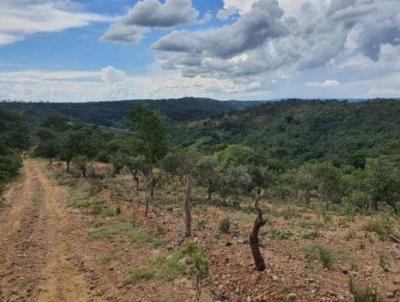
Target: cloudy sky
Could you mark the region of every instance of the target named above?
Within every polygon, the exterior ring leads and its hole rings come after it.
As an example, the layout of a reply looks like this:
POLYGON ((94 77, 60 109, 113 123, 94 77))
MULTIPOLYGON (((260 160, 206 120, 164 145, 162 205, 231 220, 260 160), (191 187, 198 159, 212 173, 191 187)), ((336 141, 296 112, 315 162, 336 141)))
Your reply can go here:
POLYGON ((224 99, 261 100, 292 97, 311 98, 353 98, 400 97, 400 0, 140 0, 0 0, 0 99, 60 101, 87 101, 194 96, 224 99))

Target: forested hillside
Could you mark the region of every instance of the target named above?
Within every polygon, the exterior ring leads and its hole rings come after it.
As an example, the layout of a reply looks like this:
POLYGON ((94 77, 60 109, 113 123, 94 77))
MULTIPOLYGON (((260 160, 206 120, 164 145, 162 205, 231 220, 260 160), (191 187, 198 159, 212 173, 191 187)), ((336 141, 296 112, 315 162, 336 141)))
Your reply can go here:
POLYGON ((223 114, 232 111, 257 105, 261 102, 219 101, 210 99, 194 98, 184 98, 180 99, 152 100, 135 100, 104 102, 74 103, 49 103, 39 102, 35 103, 15 102, 0 102, 0 109, 16 112, 24 112, 28 120, 35 124, 39 124, 48 118, 56 116, 67 117, 74 121, 111 127, 129 127, 129 123, 126 119, 126 114, 139 106, 143 106, 158 111, 164 115, 172 122, 181 122, 202 119, 215 115, 223 114))
MULTIPOLYGON (((279 301, 385 301, 380 297, 390 297, 389 301, 397 301, 400 268, 397 246, 400 242, 400 102, 393 100, 372 101, 360 103, 289 100, 218 114, 209 113, 181 120, 176 117, 188 114, 183 107, 168 108, 169 117, 146 106, 138 107, 121 116, 130 130, 120 130, 78 121, 56 114, 39 123, 28 116, 30 133, 22 118, 29 112, 13 113, 0 111, 0 186, 11 181, 22 165, 20 152, 26 149, 20 178, 11 184, 0 200, 1 228, 5 234, 0 249, 0 258, 8 259, 0 264, 0 270, 10 272, 0 284, 8 284, 0 294, 1 302, 10 296, 22 300, 38 296, 39 301, 53 300, 47 293, 66 292, 74 302, 84 291, 88 298, 102 296, 108 301, 130 301, 139 291, 150 298, 142 301, 237 301, 269 301, 270 296, 279 301), (18 242, 39 242, 28 247, 18 242), (176 282, 185 278, 190 282, 176 282)), ((91 110, 79 118, 96 119, 91 110)))
POLYGON ((380 100, 356 103, 335 101, 313 101, 292 100, 286 101, 269 103, 242 111, 228 114, 221 118, 209 119, 182 124, 178 127, 174 136, 174 143, 181 146, 193 146, 207 152, 212 152, 220 150, 231 144, 244 144, 254 148, 269 165, 278 168, 296 167, 310 160, 331 160, 336 164, 348 164, 356 166, 364 166, 366 157, 376 157, 380 155, 396 154, 400 153, 400 102, 395 100, 380 100))
POLYGON ((21 115, 17 114, 11 114, 0 110, 0 193, 4 185, 18 174, 18 170, 21 164, 20 156, 20 152, 28 147, 29 141, 29 133, 27 125, 25 124, 21 115))

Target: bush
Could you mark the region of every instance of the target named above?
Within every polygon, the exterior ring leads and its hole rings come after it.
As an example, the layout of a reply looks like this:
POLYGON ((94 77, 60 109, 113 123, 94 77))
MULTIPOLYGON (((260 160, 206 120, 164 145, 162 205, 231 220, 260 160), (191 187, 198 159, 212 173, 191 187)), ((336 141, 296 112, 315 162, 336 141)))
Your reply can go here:
POLYGON ((379 264, 383 271, 385 272, 389 272, 391 267, 390 264, 389 257, 385 254, 381 253, 383 254, 380 254, 380 259, 379 264))
POLYGON ((302 236, 302 238, 307 239, 314 239, 320 236, 319 232, 316 230, 303 230, 301 234, 302 236))
POLYGON ((206 254, 204 250, 194 243, 190 243, 183 246, 182 250, 170 253, 163 253, 152 258, 149 263, 148 267, 139 269, 131 270, 130 274, 125 283, 132 283, 134 284, 140 281, 144 281, 152 279, 152 278, 169 281, 173 280, 185 274, 193 274, 196 278, 196 289, 198 290, 197 285, 201 285, 200 283, 207 277, 209 268, 206 254))
POLYGON ((225 218, 219 222, 218 229, 220 233, 225 234, 229 234, 230 232, 230 226, 231 226, 229 218, 225 218))
POLYGON ((345 205, 346 204, 350 208, 354 207, 359 210, 363 212, 367 211, 371 203, 371 195, 367 192, 358 191, 354 191, 344 198, 345 205))
POLYGON ((75 157, 74 157, 72 161, 74 166, 77 168, 84 178, 85 177, 87 176, 88 163, 88 159, 87 156, 80 155, 75 157))
POLYGON ((304 249, 305 255, 309 260, 314 260, 318 259, 322 264, 324 268, 330 269, 335 261, 343 260, 346 256, 344 252, 342 251, 338 251, 316 245, 317 246, 309 246, 304 249))
POLYGON ((378 302, 380 301, 378 291, 376 287, 370 284, 364 285, 364 282, 359 282, 352 278, 349 283, 349 287, 350 291, 354 298, 354 302, 378 302))
POLYGON ((293 233, 288 230, 282 229, 276 229, 278 230, 274 230, 274 237, 279 240, 286 240, 290 239, 293 235, 293 233))
POLYGON ((362 229, 365 231, 377 234, 381 240, 384 240, 388 239, 389 235, 392 231, 392 224, 390 220, 391 219, 380 217, 382 218, 378 218, 371 220, 367 221, 363 226, 362 229))

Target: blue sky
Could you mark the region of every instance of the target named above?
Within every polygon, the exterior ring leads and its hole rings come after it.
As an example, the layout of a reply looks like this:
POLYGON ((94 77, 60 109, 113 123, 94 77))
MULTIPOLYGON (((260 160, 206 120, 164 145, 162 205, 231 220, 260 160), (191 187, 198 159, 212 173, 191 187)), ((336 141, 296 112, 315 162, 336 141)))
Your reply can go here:
POLYGON ((2 0, 0 6, 0 99, 60 101, 89 101, 146 98, 164 98, 190 96, 249 100, 293 97, 308 98, 353 98, 400 97, 400 1, 394 0, 143 0, 2 0))

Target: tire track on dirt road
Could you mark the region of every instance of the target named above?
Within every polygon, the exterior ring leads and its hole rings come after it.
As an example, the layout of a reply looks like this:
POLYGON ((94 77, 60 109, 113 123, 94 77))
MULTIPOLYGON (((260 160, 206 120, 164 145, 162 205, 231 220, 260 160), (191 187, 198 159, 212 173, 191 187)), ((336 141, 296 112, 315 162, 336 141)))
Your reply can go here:
POLYGON ((15 273, 17 270, 22 271, 22 257, 21 248, 28 248, 24 239, 28 238, 30 234, 26 232, 33 223, 32 216, 30 215, 31 211, 36 176, 32 170, 29 161, 23 168, 23 175, 22 179, 14 183, 7 191, 4 196, 9 208, 0 213, 0 228, 1 232, 0 237, 0 301, 11 301, 17 297, 12 298, 15 293, 22 292, 19 288, 16 290, 15 284, 21 281, 15 273))
POLYGON ((43 202, 47 215, 48 223, 47 238, 51 244, 51 249, 49 252, 42 274, 44 281, 40 286, 40 293, 36 302, 81 301, 91 301, 90 296, 90 291, 84 275, 81 274, 76 266, 71 261, 71 246, 70 237, 74 235, 75 227, 70 224, 60 201, 66 198, 66 192, 62 188, 53 186, 49 182, 48 176, 44 174, 40 167, 36 165, 35 170, 38 176, 38 180, 43 189, 43 202))
POLYGON ((9 206, 0 211, 0 302, 63 302, 86 302, 121 301, 118 288, 114 280, 110 279, 99 271, 96 264, 96 251, 88 250, 86 242, 87 228, 78 214, 72 214, 66 206, 69 198, 68 188, 57 184, 54 180, 48 177, 45 165, 40 160, 24 160, 21 179, 12 184, 3 196, 9 206))
POLYGON ((48 255, 46 264, 43 269, 42 274, 45 281, 40 285, 40 293, 36 302, 52 302, 69 301, 73 302, 112 301, 118 301, 116 288, 109 282, 103 282, 94 268, 89 266, 85 261, 85 257, 90 257, 93 255, 86 255, 82 242, 83 232, 82 231, 85 227, 80 221, 71 215, 66 207, 66 202, 68 198, 68 193, 65 187, 59 186, 49 178, 41 165, 35 165, 35 171, 38 176, 38 180, 43 189, 43 202, 47 213, 48 225, 48 229, 47 236, 52 245, 48 255))

